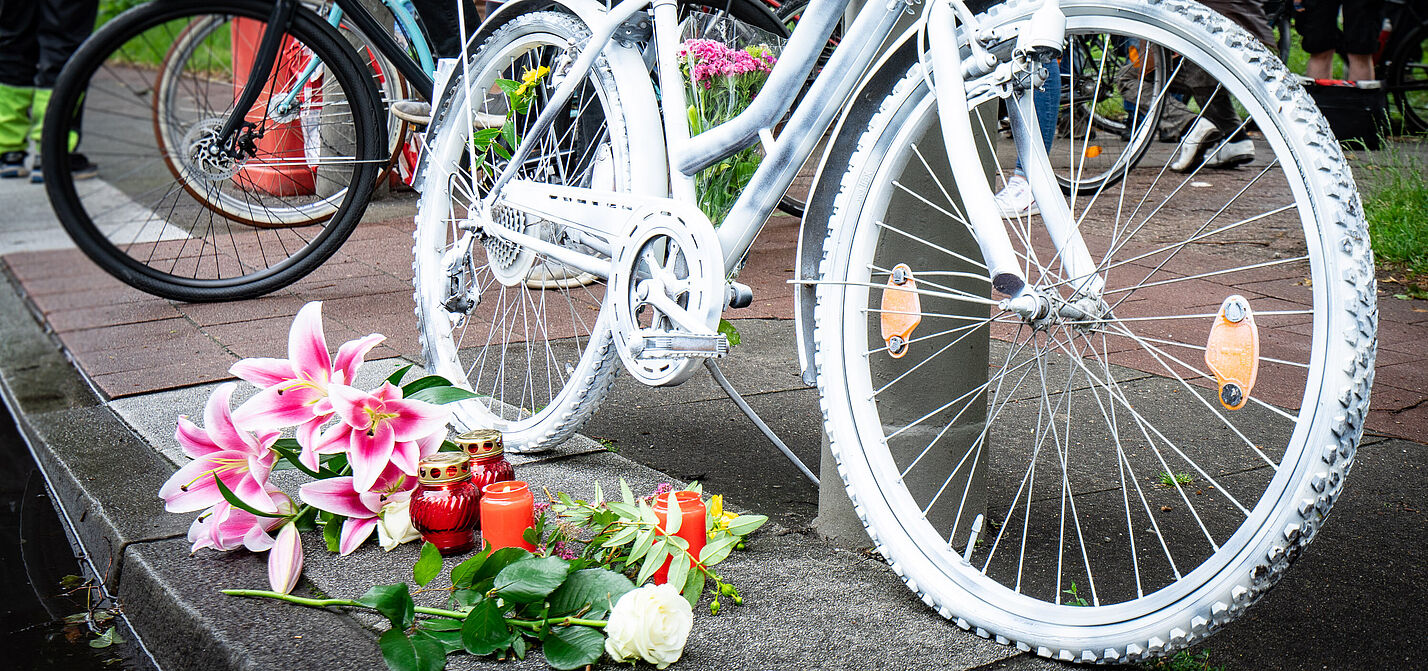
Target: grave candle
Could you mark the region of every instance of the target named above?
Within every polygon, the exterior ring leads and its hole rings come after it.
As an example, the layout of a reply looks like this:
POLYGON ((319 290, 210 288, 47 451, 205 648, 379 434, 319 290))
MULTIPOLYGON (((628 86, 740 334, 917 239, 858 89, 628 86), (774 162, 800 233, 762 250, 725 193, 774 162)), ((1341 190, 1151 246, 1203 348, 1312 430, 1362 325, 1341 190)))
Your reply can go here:
POLYGON ((526 483, 521 481, 504 481, 487 485, 482 491, 480 502, 480 520, 483 542, 494 550, 507 547, 519 547, 534 551, 535 546, 525 541, 523 535, 525 530, 534 526, 534 498, 526 483))
POLYGON ((467 552, 475 546, 475 530, 478 512, 477 505, 479 493, 472 484, 468 460, 463 453, 439 452, 419 460, 418 487, 411 500, 410 509, 413 525, 426 541, 433 543, 444 557, 467 552))
MULTIPOLYGON (((657 496, 652 506, 662 530, 668 528, 669 497, 674 497, 678 504, 681 522, 678 530, 674 535, 688 541, 690 555, 697 558, 707 542, 706 521, 706 507, 699 494, 691 491, 676 491, 657 496)), ((653 574, 654 584, 663 584, 667 582, 669 568, 673 557, 671 557, 653 574)))

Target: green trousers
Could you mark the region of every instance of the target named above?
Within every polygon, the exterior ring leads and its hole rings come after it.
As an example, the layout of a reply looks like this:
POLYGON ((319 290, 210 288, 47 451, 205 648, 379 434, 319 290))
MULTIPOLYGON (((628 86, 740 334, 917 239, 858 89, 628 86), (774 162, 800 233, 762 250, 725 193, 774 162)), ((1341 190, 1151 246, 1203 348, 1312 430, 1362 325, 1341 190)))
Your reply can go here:
MULTIPOLYGON (((45 111, 50 99, 52 90, 48 89, 12 86, 0 84, 0 153, 28 150, 28 140, 32 138, 38 146, 42 138, 42 129, 45 111)), ((72 131, 69 143, 69 151, 74 151, 78 142, 78 134, 72 131)))

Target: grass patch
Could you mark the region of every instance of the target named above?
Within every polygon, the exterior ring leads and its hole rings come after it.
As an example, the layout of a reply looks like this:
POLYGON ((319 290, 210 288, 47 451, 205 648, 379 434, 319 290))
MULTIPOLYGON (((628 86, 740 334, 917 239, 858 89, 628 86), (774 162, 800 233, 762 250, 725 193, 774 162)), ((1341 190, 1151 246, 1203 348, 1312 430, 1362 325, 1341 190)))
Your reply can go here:
POLYGON ((1154 661, 1141 664, 1140 668, 1146 671, 1225 671, 1225 666, 1211 666, 1209 660, 1210 653, 1207 649, 1196 653, 1187 650, 1183 650, 1170 657, 1159 659, 1154 661))
POLYGON ((1179 473, 1177 474, 1165 471, 1158 473, 1156 486, 1166 488, 1173 488, 1178 485, 1182 487, 1187 486, 1193 483, 1194 479, 1192 475, 1188 473, 1179 473))
POLYGON ((1359 185, 1376 261, 1381 270, 1404 275, 1401 282, 1407 289, 1403 294, 1417 298, 1428 298, 1428 184, 1421 161, 1393 142, 1385 142, 1386 148, 1378 152, 1364 154, 1365 158, 1361 166, 1359 185))

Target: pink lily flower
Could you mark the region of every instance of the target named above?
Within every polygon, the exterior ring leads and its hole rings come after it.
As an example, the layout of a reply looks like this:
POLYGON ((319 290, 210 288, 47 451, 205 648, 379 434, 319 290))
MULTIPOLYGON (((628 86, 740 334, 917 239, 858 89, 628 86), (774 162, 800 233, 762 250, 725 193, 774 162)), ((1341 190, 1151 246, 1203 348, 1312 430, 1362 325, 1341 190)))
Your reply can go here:
POLYGON ((402 399, 402 390, 388 382, 373 392, 367 392, 340 384, 330 384, 328 391, 335 414, 343 421, 322 432, 313 442, 312 451, 320 454, 346 452, 353 472, 355 486, 358 491, 370 491, 375 487, 379 477, 390 464, 406 475, 415 476, 419 459, 437 450, 445 436, 450 410, 440 406, 420 401, 402 399))
MULTIPOLYGON (((225 552, 243 546, 254 553, 269 550, 273 545, 274 541, 269 532, 285 521, 280 518, 261 517, 232 506, 226 501, 221 501, 196 517, 187 534, 194 553, 203 547, 225 552)), ((261 509, 270 507, 282 514, 290 515, 296 512, 296 506, 287 494, 270 484, 266 487, 267 505, 253 505, 261 509)))
POLYGON ((285 595, 291 592, 300 576, 304 561, 303 551, 296 524, 288 521, 278 533, 275 543, 269 551, 268 564, 268 575, 271 590, 285 595))
POLYGON ((297 426, 299 442, 304 446, 299 460, 313 470, 318 468, 317 456, 308 447, 334 410, 328 396, 329 384, 351 384, 366 354, 385 337, 376 333, 344 344, 338 349, 336 360, 331 359, 323 331, 320 302, 309 302, 296 315, 289 333, 288 359, 249 358, 238 361, 229 369, 232 374, 259 387, 261 391, 235 411, 236 421, 245 426, 270 430, 297 426))
POLYGON ((379 475, 371 488, 356 488, 354 476, 330 478, 306 484, 300 488, 300 499, 316 508, 347 517, 343 524, 339 540, 340 555, 348 555, 362 544, 376 529, 379 517, 389 503, 408 501, 417 484, 416 478, 405 474, 393 464, 389 464, 379 475))
POLYGON ((218 387, 210 397, 205 408, 204 419, 206 428, 199 428, 186 417, 180 417, 177 424, 176 437, 184 452, 195 459, 173 474, 160 489, 159 496, 165 500, 169 512, 189 512, 203 509, 225 501, 215 482, 219 479, 242 500, 264 512, 277 512, 276 505, 266 491, 267 481, 277 455, 271 448, 280 436, 279 432, 254 433, 235 424, 230 408, 231 397, 236 385, 231 382, 218 387))

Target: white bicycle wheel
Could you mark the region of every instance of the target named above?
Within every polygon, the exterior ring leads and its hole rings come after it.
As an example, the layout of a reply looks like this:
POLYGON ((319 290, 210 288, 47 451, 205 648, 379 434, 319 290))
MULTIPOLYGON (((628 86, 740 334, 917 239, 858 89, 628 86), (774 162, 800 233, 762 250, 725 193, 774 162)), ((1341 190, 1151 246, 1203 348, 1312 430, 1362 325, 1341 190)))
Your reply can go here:
MULTIPOLYGON (((1151 152, 1117 184, 1072 200, 1074 218, 1105 281, 1106 309, 1087 316, 1054 318, 1037 327, 999 308, 946 173, 935 103, 915 59, 909 59, 846 125, 868 119, 834 201, 816 296, 815 360, 828 437, 854 506, 880 551, 912 590, 941 614, 984 637, 1066 661, 1115 662, 1168 654, 1201 639, 1236 616, 1273 584, 1318 530, 1342 486, 1361 434, 1372 378, 1376 322, 1371 254, 1350 172, 1327 126, 1295 79, 1247 33, 1198 4, 1176 0, 1065 0, 1068 30, 1135 36, 1203 67, 1254 122, 1255 161, 1235 171, 1198 168, 1186 176, 1168 171, 1170 151, 1151 152), (1258 328, 1257 381, 1241 410, 1222 406, 1204 356, 1221 302, 1234 293, 1247 299, 1258 328), (898 265, 906 264, 915 285, 889 286, 898 265), (922 319, 911 331, 895 317, 911 311, 922 319)), ((1030 283, 1046 289, 1057 311, 1070 297, 1064 272, 1038 217, 1007 224, 1030 283)), ((994 24, 1024 20, 1037 3, 1015 0, 991 11, 994 24)), ((1009 169, 1005 150, 992 158, 1009 169)))
MULTIPOLYGON (((537 81, 528 113, 511 113, 521 142, 540 142, 520 174, 523 179, 617 191, 663 188, 663 180, 649 178, 651 162, 660 160, 662 149, 651 146, 641 128, 630 123, 621 106, 635 94, 625 82, 648 82, 648 75, 636 59, 631 72, 616 73, 605 55, 566 105, 570 108, 540 139, 523 136, 574 59, 573 51, 589 38, 587 26, 572 16, 547 11, 518 16, 492 34, 469 63, 470 87, 455 83, 445 93, 425 160, 415 240, 414 278, 423 349, 429 371, 464 384, 483 397, 457 404, 454 417, 461 428, 491 427, 503 431, 508 450, 525 451, 550 446, 574 432, 597 406, 619 366, 610 339, 610 319, 604 309, 605 281, 566 267, 552 259, 488 235, 460 249, 468 207, 487 192, 494 175, 504 166, 502 139, 472 160, 467 149, 474 131, 507 117, 507 99, 496 80, 520 81, 525 74, 551 68, 537 81)), ((554 242, 570 245, 561 225, 528 219, 513 211, 504 214, 502 223, 554 242)), ((652 98, 632 98, 637 102, 653 103, 652 98)))

